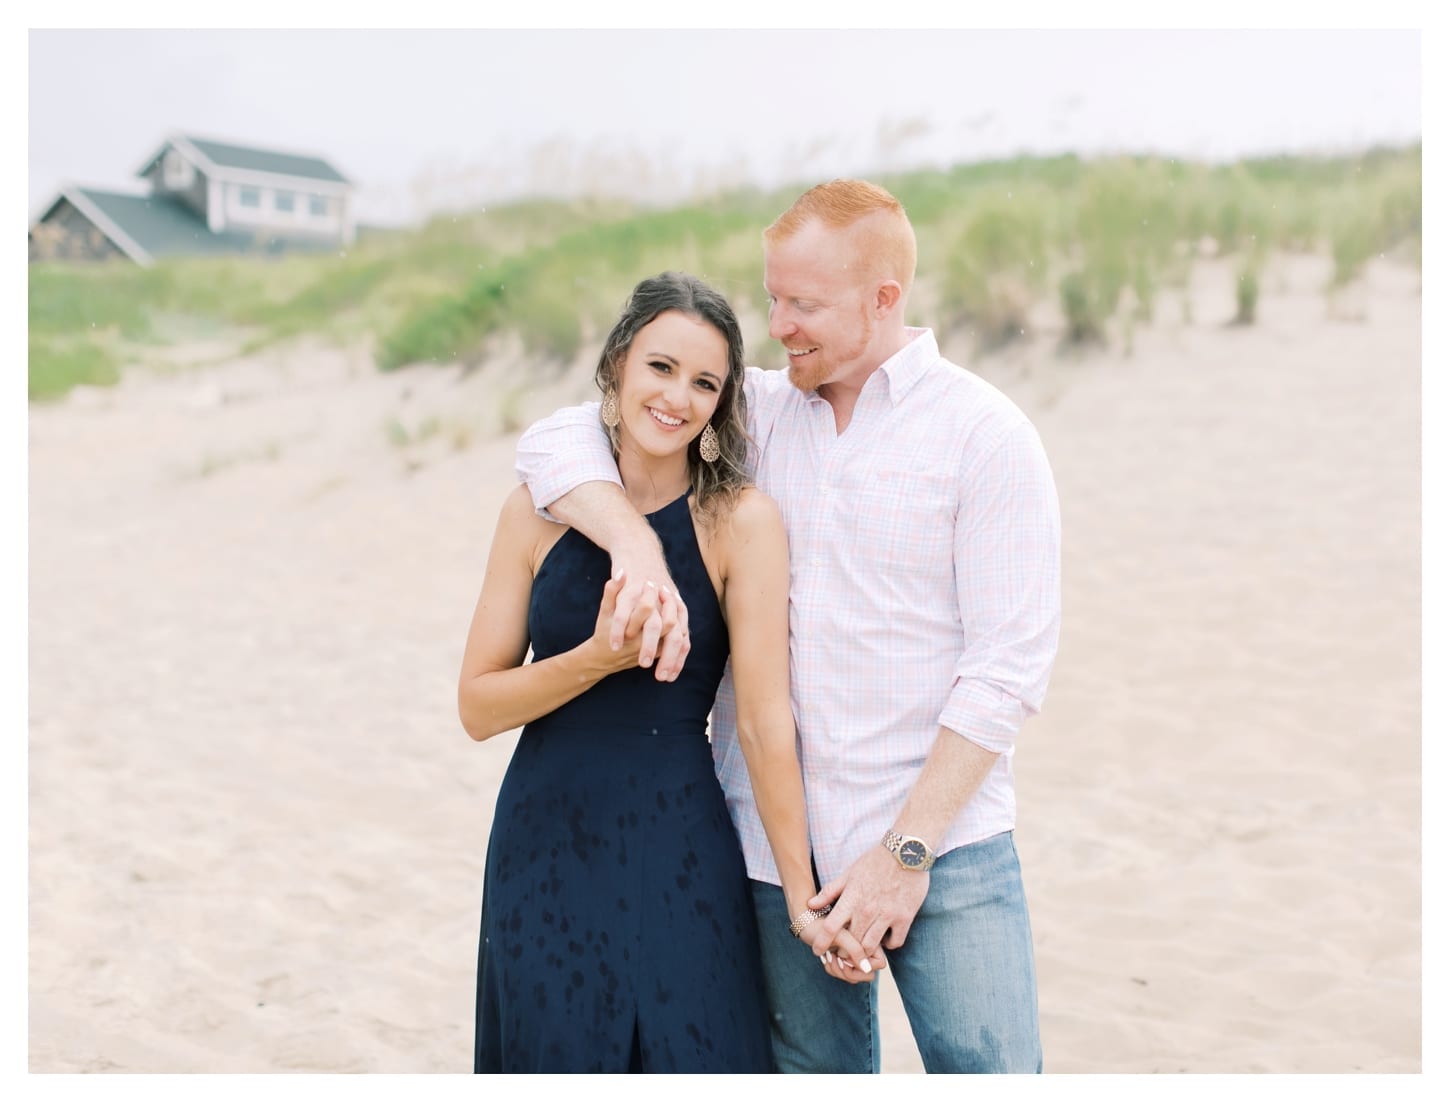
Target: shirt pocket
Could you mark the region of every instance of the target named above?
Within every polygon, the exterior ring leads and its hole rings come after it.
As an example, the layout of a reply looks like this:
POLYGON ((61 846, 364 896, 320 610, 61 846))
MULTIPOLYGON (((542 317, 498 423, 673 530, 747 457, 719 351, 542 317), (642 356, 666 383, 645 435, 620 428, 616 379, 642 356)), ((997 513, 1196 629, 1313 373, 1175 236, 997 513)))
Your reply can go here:
POLYGON ((869 470, 851 487, 853 504, 851 560, 884 576, 900 576, 904 571, 923 582, 938 583, 951 580, 955 521, 957 510, 957 477, 951 473, 884 467, 869 470))

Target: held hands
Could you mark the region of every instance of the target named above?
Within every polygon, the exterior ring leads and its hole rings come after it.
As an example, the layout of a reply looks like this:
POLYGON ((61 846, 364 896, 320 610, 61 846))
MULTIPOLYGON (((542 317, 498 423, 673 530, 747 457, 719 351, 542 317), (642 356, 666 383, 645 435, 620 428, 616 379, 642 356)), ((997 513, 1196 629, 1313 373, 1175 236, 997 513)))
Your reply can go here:
POLYGON ((667 570, 659 545, 657 541, 618 549, 613 555, 613 575, 605 590, 605 600, 611 603, 608 631, 608 645, 615 653, 633 655, 620 669, 636 664, 646 668, 654 662, 656 681, 674 681, 681 671, 689 650, 688 611, 667 570))
POLYGON ((608 675, 646 664, 639 660, 643 627, 650 609, 643 603, 625 616, 621 644, 616 648, 611 637, 621 607, 617 598, 624 585, 624 578, 617 575, 605 583, 593 634, 589 641, 593 661, 608 675))
MULTIPOLYGON (((846 929, 839 929, 834 938, 827 941, 829 948, 819 952, 814 946, 812 933, 830 913, 832 907, 828 904, 814 910, 808 909, 801 912, 793 922, 792 929, 798 931, 796 937, 810 945, 830 975, 847 983, 872 982, 877 973, 887 967, 884 955, 879 948, 871 955, 864 952, 858 940, 846 929)), ((818 895, 811 900, 814 905, 822 896, 818 895)))
POLYGON ((875 972, 886 965, 882 948, 897 949, 903 944, 911 925, 926 896, 930 883, 930 872, 903 870, 890 853, 878 846, 867 851, 843 874, 810 899, 806 905, 813 908, 831 907, 830 914, 810 924, 802 934, 831 975, 850 982, 873 978, 852 965, 864 955, 875 972), (850 953, 845 938, 851 938, 859 945, 860 953, 850 953))

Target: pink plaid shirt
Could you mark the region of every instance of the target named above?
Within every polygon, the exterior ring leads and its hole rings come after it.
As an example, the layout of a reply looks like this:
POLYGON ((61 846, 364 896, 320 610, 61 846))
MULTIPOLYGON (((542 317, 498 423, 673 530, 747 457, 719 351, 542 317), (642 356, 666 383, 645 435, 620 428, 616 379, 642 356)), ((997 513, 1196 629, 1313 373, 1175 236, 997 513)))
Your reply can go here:
MULTIPOLYGON (((757 485, 779 503, 789 535, 791 695, 797 724, 813 853, 822 884, 836 878, 891 827, 942 726, 1000 755, 990 773, 950 826, 938 853, 1014 828, 1012 754, 1019 727, 1042 706, 1056 651, 1060 619, 1060 523, 1055 485, 1039 437, 1026 417, 993 386, 941 357, 931 330, 922 330, 867 380, 845 432, 837 436, 832 410, 823 398, 794 389, 785 373, 748 369, 747 389, 757 485)), ((518 472, 536 503, 547 505, 586 480, 620 480, 605 438, 598 426, 596 405, 564 410, 530 428, 519 441, 518 472)), ((710 724, 716 765, 752 879, 780 883, 736 737, 734 684, 728 664, 710 724)))

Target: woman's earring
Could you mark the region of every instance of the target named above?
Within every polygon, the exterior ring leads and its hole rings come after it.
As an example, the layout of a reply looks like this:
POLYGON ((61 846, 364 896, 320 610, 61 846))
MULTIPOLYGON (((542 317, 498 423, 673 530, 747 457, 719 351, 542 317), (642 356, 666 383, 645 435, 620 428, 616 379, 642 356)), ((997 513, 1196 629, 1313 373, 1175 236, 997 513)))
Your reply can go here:
POLYGON ((620 413, 615 392, 611 389, 605 396, 600 413, 601 419, 606 426, 613 428, 617 427, 621 420, 620 413))
POLYGON ((699 453, 702 459, 707 462, 712 463, 718 460, 721 454, 717 435, 712 425, 708 424, 700 435, 699 453))

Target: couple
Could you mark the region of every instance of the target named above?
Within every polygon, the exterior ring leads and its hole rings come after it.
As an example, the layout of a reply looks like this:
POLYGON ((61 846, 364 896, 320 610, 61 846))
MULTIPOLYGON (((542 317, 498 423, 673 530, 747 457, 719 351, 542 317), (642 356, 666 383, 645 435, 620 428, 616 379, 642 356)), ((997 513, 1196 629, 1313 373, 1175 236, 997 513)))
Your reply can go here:
POLYGON ((917 248, 908 217, 891 194, 867 182, 838 180, 806 191, 763 235, 771 333, 789 356, 788 374, 743 368, 738 325, 723 298, 695 279, 669 274, 639 285, 599 359, 602 407, 561 411, 520 440, 521 487, 505 503, 466 648, 458 698, 464 726, 478 740, 527 723, 502 786, 489 842, 479 960, 475 1071, 880 1071, 875 976, 889 959, 926 1071, 1041 1071, 1032 942, 1015 848, 1011 751, 1021 723, 1042 705, 1060 624, 1059 519, 1051 472, 1034 428, 1002 394, 941 357, 931 332, 904 323, 917 248))

